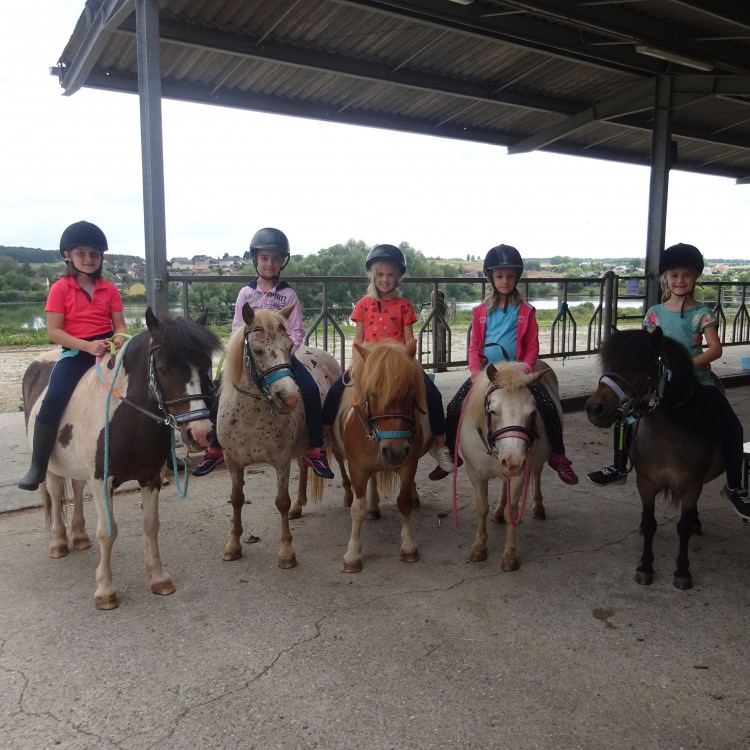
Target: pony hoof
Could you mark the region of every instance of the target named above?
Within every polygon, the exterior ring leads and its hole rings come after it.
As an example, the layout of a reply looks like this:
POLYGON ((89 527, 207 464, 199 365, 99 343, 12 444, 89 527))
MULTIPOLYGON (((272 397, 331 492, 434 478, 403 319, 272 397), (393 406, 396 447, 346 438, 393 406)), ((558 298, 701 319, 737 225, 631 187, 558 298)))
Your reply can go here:
POLYGON ((653 573, 649 573, 644 571, 638 570, 634 577, 635 582, 641 585, 651 585, 653 582, 653 573))
POLYGON ((109 610, 117 608, 120 605, 116 594, 114 593, 104 596, 95 596, 95 607, 99 610, 109 610))
POLYGON ((242 550, 232 549, 225 549, 223 556, 223 561, 234 561, 242 558, 242 550))
POLYGON ((150 589, 153 594, 164 596, 170 595, 176 591, 176 588, 171 580, 167 578, 167 580, 156 582, 151 584, 150 589))
POLYGON ((540 508, 542 509, 534 509, 532 516, 534 519, 541 520, 546 520, 546 512, 544 508, 540 508))
POLYGON ((359 560, 350 563, 344 560, 341 567, 342 572, 347 573, 358 573, 362 571, 363 567, 361 560, 359 560))
POLYGON ((283 559, 279 558, 278 563, 278 567, 282 569, 289 569, 293 568, 297 566, 296 556, 293 555, 292 557, 283 559))
POLYGON ((682 576, 675 574, 673 578, 673 586, 679 590, 688 590, 693 587, 692 576, 689 574, 685 576, 682 576))
POLYGON ((493 514, 493 519, 496 524, 500 525, 504 525, 505 523, 504 513, 502 511, 494 515, 493 514))
POLYGON ((486 549, 477 551, 472 550, 470 554, 469 561, 472 562, 481 562, 486 561, 487 557, 487 550, 486 549))
POLYGON ((501 564, 501 570, 504 572, 512 572, 516 571, 520 568, 520 564, 517 558, 512 560, 503 560, 501 564))
POLYGON ((381 518, 381 514, 379 510, 374 510, 372 511, 368 511, 366 515, 366 519, 369 520, 380 520, 381 518))
POLYGON ((61 544, 59 545, 51 546, 49 550, 49 554, 51 558, 55 559, 59 559, 64 557, 69 554, 68 544, 61 544))
POLYGON ((400 560, 403 562, 410 563, 419 562, 419 555, 418 551, 415 551, 411 553, 400 553, 400 560))
POLYGON ((84 537, 78 538, 73 538, 73 546, 75 550, 82 551, 91 548, 91 542, 88 536, 84 537))
POLYGON ((302 511, 301 507, 292 506, 289 511, 288 516, 289 520, 294 520, 298 519, 302 517, 302 511))

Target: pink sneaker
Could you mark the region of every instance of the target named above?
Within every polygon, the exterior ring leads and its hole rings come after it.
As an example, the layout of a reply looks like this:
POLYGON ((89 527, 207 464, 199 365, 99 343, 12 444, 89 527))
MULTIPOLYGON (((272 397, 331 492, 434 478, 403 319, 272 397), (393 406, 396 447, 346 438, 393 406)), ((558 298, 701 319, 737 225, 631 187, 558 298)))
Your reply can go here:
POLYGON ((210 448, 205 451, 202 459, 191 472, 193 476, 203 476, 208 474, 217 467, 223 465, 224 463, 223 451, 219 448, 210 448))
POLYGON ((569 485, 573 485, 577 484, 579 480, 572 467, 572 462, 563 454, 555 454, 550 457, 548 464, 558 475, 563 482, 569 485))

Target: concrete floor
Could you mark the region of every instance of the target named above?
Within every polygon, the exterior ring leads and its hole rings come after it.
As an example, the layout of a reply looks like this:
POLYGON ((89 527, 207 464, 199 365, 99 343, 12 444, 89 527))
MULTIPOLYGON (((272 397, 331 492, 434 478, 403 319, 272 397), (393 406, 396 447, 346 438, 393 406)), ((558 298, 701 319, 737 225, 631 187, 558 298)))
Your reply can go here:
MULTIPOLYGON (((691 559, 695 588, 681 593, 670 583, 677 549, 675 508, 659 503, 655 582, 646 588, 632 581, 640 552, 640 503, 632 479, 623 487, 565 486, 547 469, 543 475, 548 520, 535 522, 528 513, 519 531, 520 571, 503 574, 498 567, 504 529, 491 525, 489 560, 476 565, 466 562, 474 533, 473 500, 464 472, 459 473, 457 500, 459 526, 453 525, 450 481, 429 482, 429 459, 417 474, 423 504, 413 522, 422 560, 410 565, 398 561, 400 524, 393 497, 383 500, 383 518, 364 526, 364 572, 348 576, 339 570, 351 526, 338 481, 329 482, 322 505, 312 505, 292 527, 298 567, 283 571, 276 566, 279 530, 271 471, 248 474, 245 529, 260 537, 238 562, 221 561, 230 519, 228 474, 223 469, 191 482, 188 497, 180 500, 171 484, 162 491, 160 545, 178 590, 165 599, 149 593, 144 573, 140 511, 136 492, 118 492, 115 509, 120 531, 112 561, 121 608, 105 613, 93 609, 97 547, 57 560, 49 559, 43 518, 38 507, 0 514, 0 727, 3 748, 368 748, 644 749, 725 750, 750 747, 750 656, 746 650, 750 530, 719 496, 720 479, 707 486, 700 503, 704 535, 691 540, 691 559)), ((566 418, 567 449, 580 476, 609 461, 610 433, 593 429, 579 411, 566 418)), ((0 415, 0 445, 11 459, 0 476, 0 499, 21 494, 10 485, 24 469, 20 414, 0 415)), ((568 396, 592 388, 598 376, 595 362, 553 364, 568 396)), ((742 387, 727 393, 745 424, 750 420, 750 404, 742 387)), ((464 373, 438 374, 438 383, 447 395, 464 373)), ((87 503, 88 528, 93 535, 96 515, 87 503)))

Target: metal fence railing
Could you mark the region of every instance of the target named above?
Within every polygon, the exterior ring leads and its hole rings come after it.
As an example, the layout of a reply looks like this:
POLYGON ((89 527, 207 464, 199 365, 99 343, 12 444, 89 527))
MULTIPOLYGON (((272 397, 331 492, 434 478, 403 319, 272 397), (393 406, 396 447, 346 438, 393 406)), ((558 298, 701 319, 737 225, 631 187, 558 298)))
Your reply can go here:
MULTIPOLYGON (((524 297, 538 308, 541 357, 555 358, 595 353, 612 327, 640 327, 645 311, 645 276, 619 276, 609 272, 600 277, 592 278, 524 277, 518 286, 524 297)), ((468 365, 469 324, 457 320, 456 311, 461 307, 473 307, 487 292, 487 281, 483 278, 405 277, 402 281, 405 296, 409 299, 409 288, 418 285, 429 288, 432 304, 422 305, 415 331, 418 347, 417 355, 424 368, 438 371, 468 365), (444 287, 451 284, 476 285, 478 293, 474 303, 459 303, 445 299, 444 287)), ((364 294, 367 282, 362 276, 330 277, 291 276, 284 279, 299 291, 307 283, 323 289, 321 309, 305 309, 306 342, 329 352, 345 367, 350 358, 352 334, 347 335, 343 327, 349 313, 329 303, 331 289, 338 284, 359 284, 364 294)), ((700 286, 704 300, 713 306, 718 317, 720 338, 725 346, 750 343, 750 315, 747 310, 748 282, 701 281, 700 286)), ((245 284, 254 276, 226 275, 218 276, 170 275, 169 282, 180 286, 181 305, 185 314, 191 314, 190 291, 195 284, 245 284)))

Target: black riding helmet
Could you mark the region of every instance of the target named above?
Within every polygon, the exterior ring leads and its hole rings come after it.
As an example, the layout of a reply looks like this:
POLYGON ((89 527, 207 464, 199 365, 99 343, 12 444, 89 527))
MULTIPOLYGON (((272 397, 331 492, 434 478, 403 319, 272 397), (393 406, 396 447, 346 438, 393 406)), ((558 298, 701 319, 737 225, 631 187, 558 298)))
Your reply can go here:
POLYGON ((683 243, 679 243, 666 248, 660 256, 659 269, 659 275, 670 269, 677 268, 688 268, 695 269, 699 277, 704 269, 704 260, 700 251, 693 245, 683 243))
POLYGON ((367 256, 365 264, 368 273, 374 263, 381 262, 388 262, 392 263, 398 267, 402 276, 406 273, 407 267, 406 259, 404 253, 396 246, 389 244, 382 244, 374 246, 367 256))
POLYGON ((272 250, 280 253, 285 259, 282 265, 281 270, 285 268, 289 261, 290 257, 290 248, 288 239, 282 231, 275 228, 268 227, 257 230, 250 241, 250 251, 253 264, 257 270, 257 253, 261 250, 272 250))
POLYGON ((107 240, 103 232, 99 227, 92 223, 82 220, 67 227, 61 235, 59 251, 62 257, 64 257, 64 252, 79 247, 91 247, 104 252, 108 250, 107 240))
POLYGON ((489 250, 485 258, 483 269, 486 277, 491 281, 492 270, 496 268, 510 268, 517 269, 519 278, 523 274, 524 263, 519 251, 514 247, 509 245, 501 244, 489 250))

